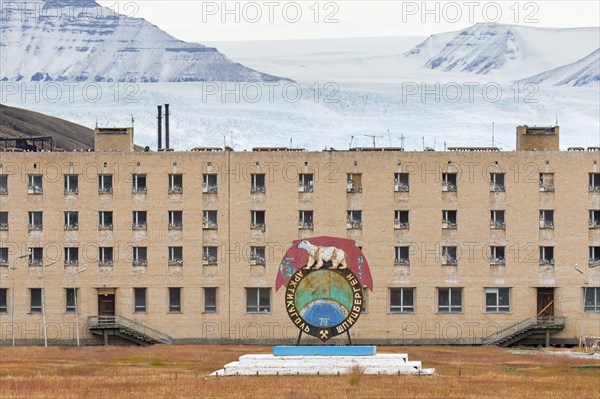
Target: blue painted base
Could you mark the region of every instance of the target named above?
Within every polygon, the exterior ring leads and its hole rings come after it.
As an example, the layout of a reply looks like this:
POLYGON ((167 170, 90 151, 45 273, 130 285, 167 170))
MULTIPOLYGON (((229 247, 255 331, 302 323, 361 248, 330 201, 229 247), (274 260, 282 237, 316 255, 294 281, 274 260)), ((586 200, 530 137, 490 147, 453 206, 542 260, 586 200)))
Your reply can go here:
POLYGON ((273 346, 273 356, 372 356, 376 355, 376 346, 273 346))

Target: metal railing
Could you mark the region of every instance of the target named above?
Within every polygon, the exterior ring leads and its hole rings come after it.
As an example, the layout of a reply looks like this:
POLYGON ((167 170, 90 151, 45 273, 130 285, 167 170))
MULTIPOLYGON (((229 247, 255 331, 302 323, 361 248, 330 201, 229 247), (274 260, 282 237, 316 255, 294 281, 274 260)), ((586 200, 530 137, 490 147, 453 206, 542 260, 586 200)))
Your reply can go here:
POLYGON ((539 316, 537 317, 531 317, 513 324, 483 339, 483 344, 488 345, 500 342, 527 330, 535 328, 546 328, 554 326, 559 327, 564 327, 567 318, 563 316, 539 316))
POLYGON ((129 319, 119 316, 88 316, 88 328, 93 329, 108 329, 113 328, 123 330, 127 333, 131 333, 143 337, 147 340, 153 342, 158 342, 168 344, 172 343, 171 337, 158 331, 129 319))

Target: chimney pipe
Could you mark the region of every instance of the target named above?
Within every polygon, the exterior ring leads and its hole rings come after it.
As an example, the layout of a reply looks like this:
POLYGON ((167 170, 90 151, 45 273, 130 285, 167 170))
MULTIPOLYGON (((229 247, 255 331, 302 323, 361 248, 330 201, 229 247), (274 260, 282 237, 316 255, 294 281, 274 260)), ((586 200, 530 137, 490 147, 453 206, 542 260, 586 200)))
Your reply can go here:
POLYGON ((169 127, 169 104, 165 104, 165 148, 168 149, 170 148, 170 144, 169 142, 170 138, 169 127))
POLYGON ((161 150, 162 148, 162 106, 159 105, 157 108, 158 108, 158 117, 157 115, 158 123, 157 129, 158 133, 158 150, 161 150))

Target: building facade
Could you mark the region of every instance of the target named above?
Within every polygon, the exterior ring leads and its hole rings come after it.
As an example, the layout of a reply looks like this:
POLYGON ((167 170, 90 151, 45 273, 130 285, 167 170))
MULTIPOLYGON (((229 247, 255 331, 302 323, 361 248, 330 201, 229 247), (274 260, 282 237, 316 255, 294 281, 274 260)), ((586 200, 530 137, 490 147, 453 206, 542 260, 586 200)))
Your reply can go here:
MULTIPOLYGON (((240 152, 229 149, 196 149, 192 151, 133 151, 132 129, 96 130, 96 152, 2 152, 0 166, 0 337, 3 342, 43 342, 44 332, 50 343, 74 343, 77 322, 81 339, 88 343, 102 342, 88 327, 88 317, 115 315, 166 334, 176 342, 292 342, 298 334, 286 313, 282 289, 276 293, 274 285, 282 257, 293 240, 317 236, 333 236, 354 239, 369 261, 375 289, 366 293, 366 308, 351 333, 356 342, 389 343, 479 343, 506 327, 540 317, 561 318, 563 326, 549 336, 551 344, 575 344, 581 336, 597 336, 600 323, 600 153, 594 149, 583 151, 511 151, 461 149, 439 152, 407 152, 396 149, 309 152, 283 149, 258 149, 240 152)), ((547 336, 534 334, 527 338, 532 342, 547 336)))

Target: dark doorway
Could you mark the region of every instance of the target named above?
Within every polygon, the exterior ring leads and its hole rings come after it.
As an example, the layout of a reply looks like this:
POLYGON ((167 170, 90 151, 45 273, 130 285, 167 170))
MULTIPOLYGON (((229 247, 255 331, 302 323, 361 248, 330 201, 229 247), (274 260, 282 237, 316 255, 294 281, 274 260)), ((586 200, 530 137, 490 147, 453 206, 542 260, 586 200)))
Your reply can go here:
POLYGON ((550 317, 554 316, 554 288, 537 288, 537 317, 550 317))
POLYGON ((99 316, 115 316, 115 294, 98 294, 98 312, 99 316))

